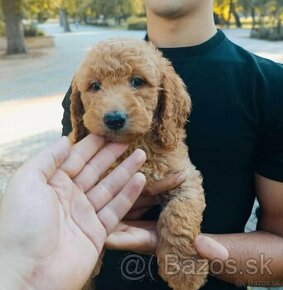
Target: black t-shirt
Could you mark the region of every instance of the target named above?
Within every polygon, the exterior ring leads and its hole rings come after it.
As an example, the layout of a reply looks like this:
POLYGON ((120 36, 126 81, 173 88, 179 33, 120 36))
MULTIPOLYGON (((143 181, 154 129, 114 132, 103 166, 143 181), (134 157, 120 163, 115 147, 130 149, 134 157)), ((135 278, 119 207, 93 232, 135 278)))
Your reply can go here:
MULTIPOLYGON (((266 59, 254 55, 228 40, 222 31, 218 31, 214 37, 202 44, 194 47, 172 48, 160 49, 163 53, 172 63, 176 71, 183 79, 191 96, 193 107, 186 129, 187 133, 187 142, 191 160, 201 172, 204 178, 204 185, 207 205, 202 226, 202 232, 219 234, 243 232, 246 223, 250 215, 255 196, 254 183, 254 174, 257 173, 272 180, 283 181, 283 66, 266 59)), ((109 251, 105 257, 101 273, 97 279, 96 290, 144 290, 169 289, 156 273, 156 262, 149 257, 139 258, 128 253, 109 251), (125 267, 130 275, 125 274, 125 267)), ((240 288, 210 276, 208 282, 202 289, 209 290, 229 290, 240 288)), ((64 112, 63 125, 63 134, 67 135, 71 130, 69 107, 70 107, 70 90, 63 101, 64 112)))

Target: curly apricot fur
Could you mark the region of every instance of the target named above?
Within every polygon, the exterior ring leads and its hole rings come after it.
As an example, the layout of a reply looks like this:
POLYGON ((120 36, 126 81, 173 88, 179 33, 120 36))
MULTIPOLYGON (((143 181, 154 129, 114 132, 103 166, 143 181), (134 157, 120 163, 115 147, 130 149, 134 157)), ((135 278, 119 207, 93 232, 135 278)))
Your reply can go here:
MULTIPOLYGON (((166 270, 166 254, 177 254, 181 264, 186 257, 197 257, 193 244, 195 237, 199 234, 205 202, 201 175, 190 162, 188 155, 188 149, 184 142, 185 136, 185 124, 191 108, 191 101, 182 80, 175 72, 169 61, 163 57, 160 52, 151 45, 143 41, 127 39, 125 40, 110 40, 99 43, 95 48, 91 50, 74 77, 72 88, 71 102, 72 138, 73 142, 77 142, 90 132, 105 136, 109 141, 130 143, 129 149, 121 158, 118 163, 127 156, 136 148, 142 148, 147 153, 147 160, 140 171, 146 175, 148 184, 165 177, 171 172, 184 171, 187 176, 186 181, 179 187, 169 192, 169 198, 158 220, 158 229, 159 239, 157 254, 160 275, 175 290, 197 290, 206 282, 206 273, 186 274, 181 271, 173 275, 167 275, 166 270), (103 119, 104 115, 111 111, 123 111, 128 118, 125 128, 114 132, 105 126, 103 119), (144 80, 144 84, 139 88, 132 88, 130 81, 133 76, 138 76, 144 80), (91 85, 95 80, 101 83, 101 89, 97 91, 91 90, 91 85)), ((96 272, 100 271, 96 268, 96 272)))

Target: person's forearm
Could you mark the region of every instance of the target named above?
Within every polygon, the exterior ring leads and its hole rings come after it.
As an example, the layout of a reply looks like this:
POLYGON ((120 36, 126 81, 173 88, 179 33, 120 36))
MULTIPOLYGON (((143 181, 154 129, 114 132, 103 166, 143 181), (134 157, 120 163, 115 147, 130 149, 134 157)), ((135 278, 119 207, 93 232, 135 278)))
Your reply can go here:
POLYGON ((220 235, 208 235, 222 244, 229 250, 229 259, 222 263, 216 260, 210 262, 210 273, 228 282, 240 284, 242 285, 275 287, 283 285, 283 238, 270 233, 259 231, 249 233, 232 234, 220 235))

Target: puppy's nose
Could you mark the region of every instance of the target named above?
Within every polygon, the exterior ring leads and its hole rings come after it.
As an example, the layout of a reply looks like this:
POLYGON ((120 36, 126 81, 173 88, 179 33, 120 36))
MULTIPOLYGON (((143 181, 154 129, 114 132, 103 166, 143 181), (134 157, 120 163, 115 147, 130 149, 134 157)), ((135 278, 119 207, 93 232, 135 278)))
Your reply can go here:
POLYGON ((106 113, 104 116, 104 122, 105 124, 109 129, 116 130, 123 128, 125 124, 127 119, 127 115, 125 113, 118 111, 111 111, 113 112, 106 113))

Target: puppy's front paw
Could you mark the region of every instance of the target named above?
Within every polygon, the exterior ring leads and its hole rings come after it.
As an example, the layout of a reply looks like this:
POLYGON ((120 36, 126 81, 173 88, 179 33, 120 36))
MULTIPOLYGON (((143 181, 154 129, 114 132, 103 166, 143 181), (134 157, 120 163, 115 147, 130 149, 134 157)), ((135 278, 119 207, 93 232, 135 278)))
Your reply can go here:
POLYGON ((161 214, 158 223, 159 238, 160 238, 157 250, 157 257, 159 268, 159 275, 175 290, 197 290, 205 283, 208 271, 208 261, 198 256, 193 246, 194 239, 200 232, 200 227, 202 212, 197 214, 197 207, 192 210, 193 202, 189 199, 185 200, 172 199, 167 205, 161 214))

